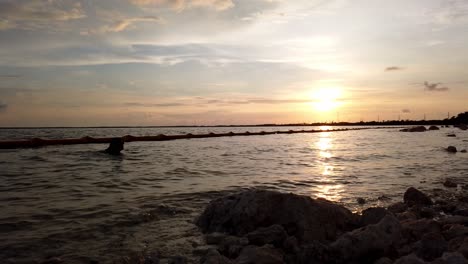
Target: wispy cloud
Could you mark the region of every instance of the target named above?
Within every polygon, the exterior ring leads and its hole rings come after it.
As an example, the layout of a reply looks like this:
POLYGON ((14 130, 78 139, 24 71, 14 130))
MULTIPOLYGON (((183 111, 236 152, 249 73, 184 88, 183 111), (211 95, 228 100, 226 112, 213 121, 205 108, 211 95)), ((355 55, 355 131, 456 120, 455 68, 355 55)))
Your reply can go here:
POLYGON ((168 6, 173 9, 177 11, 181 11, 192 8, 197 7, 202 7, 209 8, 220 11, 228 9, 234 6, 234 2, 231 0, 130 0, 130 2, 136 5, 141 6, 168 6))
POLYGON ((406 108, 404 109, 402 109, 401 112, 404 113, 411 113, 411 110, 406 108))
POLYGON ((423 84, 425 90, 429 91, 442 92, 447 91, 450 89, 447 87, 443 86, 443 83, 430 83, 426 81, 423 84))
POLYGON ((391 66, 386 68, 385 67, 385 71, 397 71, 404 70, 405 68, 397 66, 391 66))
POLYGON ((6 74, 8 75, 0 75, 0 80, 16 79, 23 77, 20 75, 10 74, 6 74))
POLYGON ((86 17, 80 2, 73 3, 69 1, 63 0, 45 1, 47 0, 39 0, 35 1, 4 1, 0 2, 0 30, 5 30, 15 28, 28 29, 47 28, 54 22, 64 22, 78 19, 86 17))

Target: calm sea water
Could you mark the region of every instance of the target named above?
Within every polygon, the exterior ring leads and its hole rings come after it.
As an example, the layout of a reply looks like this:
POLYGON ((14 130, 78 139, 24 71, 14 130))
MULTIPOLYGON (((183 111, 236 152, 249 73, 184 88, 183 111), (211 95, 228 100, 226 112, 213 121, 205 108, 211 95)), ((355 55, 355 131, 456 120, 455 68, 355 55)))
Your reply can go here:
MULTIPOLYGON (((195 246, 201 243, 200 235, 192 222, 209 200, 240 189, 258 187, 324 198, 341 203, 353 210, 363 208, 355 202, 358 196, 368 200, 365 206, 382 205, 401 199, 401 195, 407 187, 414 186, 424 190, 444 188, 441 183, 447 176, 465 183, 468 175, 468 153, 449 154, 442 149, 450 145, 468 150, 468 132, 450 128, 421 133, 403 133, 394 128, 389 129, 321 133, 181 140, 164 142, 141 142, 127 143, 122 156, 114 157, 98 152, 107 146, 101 145, 56 146, 34 149, 0 150, 0 262, 5 263, 34 263, 49 256, 59 256, 68 263, 111 263, 133 252, 159 252, 162 256, 189 255, 195 246), (453 132, 458 135, 454 138, 445 136, 453 132)), ((168 134, 303 129, 288 127, 284 128, 113 128, 79 129, 0 129, 0 140, 37 137, 48 138, 64 138, 90 136, 156 135, 161 133, 168 134)))

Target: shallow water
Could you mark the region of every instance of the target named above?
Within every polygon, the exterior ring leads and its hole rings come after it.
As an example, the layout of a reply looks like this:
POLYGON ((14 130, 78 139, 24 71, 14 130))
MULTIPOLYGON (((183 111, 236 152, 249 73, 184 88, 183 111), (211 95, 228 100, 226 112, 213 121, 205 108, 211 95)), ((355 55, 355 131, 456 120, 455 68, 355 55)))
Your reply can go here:
MULTIPOLYGON (((35 149, 0 150, 0 202, 2 206, 0 217, 0 260, 8 262, 32 263, 50 256, 59 256, 68 263, 89 263, 93 260, 102 263, 109 263, 132 252, 148 252, 159 251, 164 256, 190 254, 192 246, 201 242, 198 232, 191 222, 210 199, 244 188, 265 188, 329 199, 343 204, 354 211, 363 208, 355 202, 357 197, 363 197, 368 201, 365 206, 382 205, 401 199, 401 195, 409 185, 425 190, 443 187, 440 182, 449 176, 465 183, 468 175, 467 153, 450 154, 442 150, 451 144, 459 149, 468 149, 468 132, 450 128, 420 133, 404 133, 391 129, 301 134, 197 139, 160 142, 135 142, 126 144, 124 154, 115 158, 100 152, 105 145, 54 146, 35 149), (454 138, 445 136, 452 132, 458 135, 454 138), (377 199, 384 196, 390 199, 377 199)), ((28 129, 0 129, 0 139, 16 139, 36 137, 49 138, 64 138, 90 136, 103 136, 144 135, 218 132, 304 129, 291 127, 283 128, 256 128, 164 128, 28 129)))

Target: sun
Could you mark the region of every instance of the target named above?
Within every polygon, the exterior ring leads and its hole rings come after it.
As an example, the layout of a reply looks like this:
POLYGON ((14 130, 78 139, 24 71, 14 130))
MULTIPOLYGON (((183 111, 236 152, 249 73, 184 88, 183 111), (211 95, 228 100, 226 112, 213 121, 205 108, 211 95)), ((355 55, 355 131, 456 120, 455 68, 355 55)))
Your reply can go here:
POLYGON ((312 98, 313 96, 314 105, 317 111, 325 112, 333 110, 340 106, 340 102, 337 100, 340 98, 341 94, 341 89, 337 88, 323 88, 314 92, 312 98))

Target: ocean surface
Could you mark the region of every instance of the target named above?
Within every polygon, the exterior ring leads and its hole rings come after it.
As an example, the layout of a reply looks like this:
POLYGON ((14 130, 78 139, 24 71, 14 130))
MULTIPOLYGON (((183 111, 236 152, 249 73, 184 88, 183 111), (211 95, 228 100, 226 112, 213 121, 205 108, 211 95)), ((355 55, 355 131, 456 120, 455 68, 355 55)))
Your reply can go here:
MULTIPOLYGON (((325 198, 343 204, 355 212, 373 205, 384 205, 401 200, 402 194, 410 185, 428 191, 446 188, 441 184, 445 178, 452 178, 464 183, 468 181, 468 153, 451 154, 443 150, 451 144, 459 149, 468 149, 468 131, 449 128, 421 133, 403 133, 397 128, 386 129, 259 136, 197 139, 156 142, 127 142, 122 156, 112 156, 99 152, 108 146, 96 144, 91 145, 53 146, 34 149, 0 150, 0 263, 36 263, 51 256, 59 257, 67 263, 117 263, 125 257, 134 254, 157 254, 161 256, 190 255, 194 247, 203 243, 199 232, 192 222, 211 199, 246 188, 263 188, 325 198), (359 205, 356 200, 359 196, 367 201, 365 205, 359 205), (458 137, 446 137, 450 133, 455 133, 458 137)), ((45 138, 104 137, 129 135, 186 134, 256 131, 300 130, 304 127, 244 127, 240 128, 110 128, 0 129, 0 140, 40 137, 45 138)))

